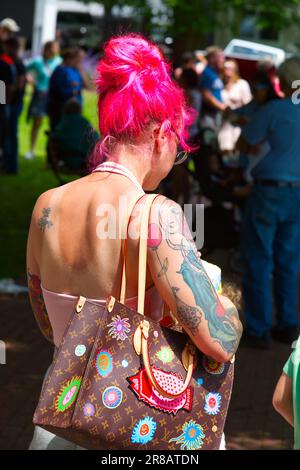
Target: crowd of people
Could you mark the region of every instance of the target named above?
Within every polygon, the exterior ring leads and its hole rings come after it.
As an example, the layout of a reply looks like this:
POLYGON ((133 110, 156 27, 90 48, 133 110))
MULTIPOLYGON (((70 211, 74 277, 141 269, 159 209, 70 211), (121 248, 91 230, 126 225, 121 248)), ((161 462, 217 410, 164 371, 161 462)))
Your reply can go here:
MULTIPOLYGON (((270 61, 259 63, 255 74, 249 83, 240 77, 237 61, 225 59, 222 50, 216 47, 209 47, 204 60, 185 54, 183 68, 175 70, 175 76, 186 90, 191 104, 198 112, 198 120, 191 126, 193 141, 197 143, 199 150, 192 154, 195 170, 194 177, 207 197, 216 204, 231 202, 239 207, 242 219, 241 228, 241 248, 244 276, 244 309, 247 325, 245 338, 258 347, 266 348, 270 346, 270 332, 277 339, 290 343, 297 338, 299 321, 297 313, 297 276, 300 264, 297 248, 300 238, 300 218, 297 214, 300 173, 298 154, 300 147, 298 116, 299 108, 292 103, 291 96, 293 92, 292 84, 300 73, 300 62, 298 58, 291 58, 281 65, 278 72, 270 61), (271 278, 272 274, 276 285, 277 326, 272 329, 272 311, 271 278)), ((180 172, 188 174, 188 168, 181 168, 180 172)))
MULTIPOLYGON (((82 90, 86 88, 91 90, 92 86, 82 65, 85 54, 81 48, 73 47, 60 51, 59 43, 55 40, 47 42, 44 46, 41 55, 33 58, 25 63, 21 56, 21 43, 17 34, 20 28, 13 19, 7 18, 0 22, 0 78, 5 84, 6 92, 5 103, 0 104, 0 123, 1 133, 0 138, 1 164, 1 172, 7 174, 18 174, 19 168, 18 130, 19 119, 23 109, 25 90, 28 83, 32 88, 32 95, 27 114, 27 119, 32 122, 30 136, 30 150, 23 156, 30 161, 34 158, 37 140, 43 119, 48 115, 49 119, 51 138, 56 139, 65 151, 74 151, 74 142, 67 139, 66 135, 56 131, 65 113, 69 115, 74 106, 68 106, 70 100, 78 103, 79 107, 76 107, 75 115, 81 114, 82 106, 82 90)), ((85 123, 82 129, 86 128, 88 132, 83 132, 73 161, 69 158, 68 162, 74 170, 80 170, 84 165, 88 144, 90 150, 95 140, 95 132, 83 118, 77 122, 85 123)))
MULTIPOLYGON (((270 59, 257 64, 257 71, 248 82, 239 76, 238 63, 233 60, 225 60, 223 51, 217 47, 209 47, 205 57, 185 55, 183 67, 175 70, 176 78, 186 90, 190 102, 199 113, 198 121, 193 125, 193 139, 200 149, 192 154, 195 170, 194 177, 199 184, 203 193, 215 204, 222 204, 228 201, 239 207, 241 220, 240 227, 240 253, 242 277, 242 293, 244 321, 243 346, 269 350, 274 340, 296 347, 285 367, 274 394, 273 403, 276 409, 295 429, 295 447, 299 446, 299 353, 298 279, 300 264, 299 248, 300 240, 300 108, 292 98, 295 89, 294 85, 300 76, 300 60, 297 56, 289 58, 276 69, 270 59)), ((181 197, 181 202, 186 202, 190 194, 175 189, 175 195, 181 197)), ((188 174, 188 168, 180 168, 181 172, 188 174)), ((174 178, 175 182, 184 181, 182 174, 180 179, 174 178)))
POLYGON ((198 113, 198 118, 193 125, 190 133, 194 140, 199 143, 200 153, 193 153, 196 180, 200 183, 201 188, 209 198, 216 202, 231 201, 248 194, 250 188, 247 184, 252 182, 251 170, 268 149, 267 144, 256 150, 254 158, 239 151, 237 143, 243 126, 250 120, 252 115, 265 103, 270 100, 279 98, 283 95, 278 85, 278 77, 273 75, 275 68, 271 62, 267 61, 259 63, 256 74, 248 81, 240 77, 238 63, 234 60, 225 60, 222 50, 215 46, 207 48, 206 55, 199 60, 199 56, 185 55, 185 60, 182 68, 175 69, 175 77, 186 91, 191 104, 198 113))

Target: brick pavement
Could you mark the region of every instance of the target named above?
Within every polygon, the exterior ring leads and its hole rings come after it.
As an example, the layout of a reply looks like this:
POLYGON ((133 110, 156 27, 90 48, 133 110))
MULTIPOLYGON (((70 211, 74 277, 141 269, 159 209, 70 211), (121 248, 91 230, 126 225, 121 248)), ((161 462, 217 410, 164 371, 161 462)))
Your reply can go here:
MULTIPOLYGON (((36 325, 26 296, 0 297, 0 339, 7 342, 7 364, 0 367, 0 449, 27 449, 33 432, 32 417, 37 401, 44 373, 51 361, 51 346, 43 338, 36 325)), ((235 383, 226 429, 227 445, 229 449, 291 449, 293 439, 292 430, 272 409, 271 400, 273 389, 283 364, 289 354, 289 347, 276 344, 271 351, 259 351, 241 348, 237 355, 235 383)))
POLYGON ((4 340, 7 346, 6 365, 0 365, 0 449, 27 449, 33 432, 32 417, 37 401, 42 382, 43 375, 51 361, 51 347, 41 334, 36 324, 26 295, 15 297, 0 297, 0 339, 4 340))

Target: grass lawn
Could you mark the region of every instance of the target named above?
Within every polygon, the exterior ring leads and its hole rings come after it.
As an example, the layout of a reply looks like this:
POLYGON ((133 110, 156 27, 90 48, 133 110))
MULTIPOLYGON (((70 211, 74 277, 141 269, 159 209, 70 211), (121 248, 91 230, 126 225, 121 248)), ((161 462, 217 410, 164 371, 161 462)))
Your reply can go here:
MULTIPOLYGON (((30 96, 30 90, 25 97, 25 103, 19 126, 19 142, 20 148, 19 155, 20 170, 18 175, 0 175, 0 196, 1 199, 0 210, 1 221, 0 226, 0 279, 6 277, 19 278, 25 276, 26 270, 25 261, 26 243, 31 214, 33 207, 38 196, 46 190, 57 186, 57 181, 51 170, 46 168, 46 141, 45 130, 48 129, 48 123, 46 118, 40 133, 36 149, 36 158, 31 161, 25 160, 23 156, 29 150, 30 134, 31 124, 26 122, 26 117, 30 96)), ((84 92, 84 100, 83 113, 90 121, 97 129, 97 99, 96 94, 89 92, 84 92)))

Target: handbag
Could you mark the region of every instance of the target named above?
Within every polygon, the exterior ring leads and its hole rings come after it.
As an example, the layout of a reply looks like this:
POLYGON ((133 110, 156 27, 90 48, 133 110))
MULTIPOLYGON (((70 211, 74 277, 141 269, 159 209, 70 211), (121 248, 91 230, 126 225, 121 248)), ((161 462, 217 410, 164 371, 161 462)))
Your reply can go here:
POLYGON ((144 315, 148 222, 151 205, 157 195, 142 195, 145 201, 141 218, 138 269, 138 306, 136 311, 125 305, 126 277, 126 235, 123 250, 123 262, 120 301, 110 296, 103 306, 94 303, 84 297, 79 297, 74 314, 70 320, 43 386, 33 420, 34 424, 87 449, 110 450, 153 450, 206 450, 219 449, 232 389, 234 366, 233 360, 227 363, 219 363, 203 355, 191 342, 187 334, 172 328, 166 328, 144 315))

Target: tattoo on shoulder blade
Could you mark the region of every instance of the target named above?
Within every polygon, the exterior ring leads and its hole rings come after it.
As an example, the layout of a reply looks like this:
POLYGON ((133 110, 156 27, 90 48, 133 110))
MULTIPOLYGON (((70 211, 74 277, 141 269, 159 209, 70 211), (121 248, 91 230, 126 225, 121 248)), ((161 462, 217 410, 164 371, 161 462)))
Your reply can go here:
POLYGON ((43 211, 43 215, 38 221, 39 228, 43 231, 44 233, 47 228, 49 229, 52 225, 53 227, 53 222, 51 221, 49 217, 50 217, 51 208, 44 208, 43 211))

